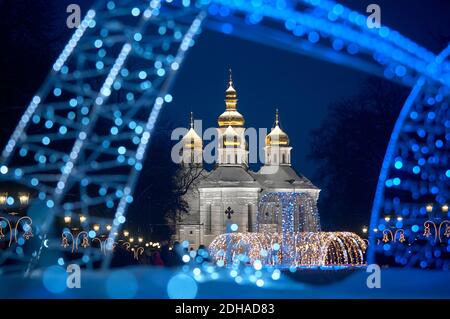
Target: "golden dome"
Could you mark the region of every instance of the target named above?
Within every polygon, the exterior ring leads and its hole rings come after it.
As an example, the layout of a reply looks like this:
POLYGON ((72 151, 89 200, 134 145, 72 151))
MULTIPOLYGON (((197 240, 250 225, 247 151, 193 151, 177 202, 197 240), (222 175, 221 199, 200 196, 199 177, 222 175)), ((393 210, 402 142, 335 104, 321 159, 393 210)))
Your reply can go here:
POLYGON ((279 119, 278 108, 276 111, 275 125, 272 129, 270 133, 266 136, 266 146, 289 146, 289 139, 287 134, 280 128, 279 123, 279 119))
POLYGON ((226 111, 220 115, 218 119, 218 123, 219 127, 225 127, 230 126, 237 127, 241 127, 244 125, 245 121, 243 117, 239 112, 235 111, 226 111))
POLYGON ((194 126, 193 114, 191 111, 190 120, 190 128, 186 135, 182 138, 183 143, 183 147, 189 149, 202 148, 203 143, 202 140, 196 132, 195 133, 194 126))
POLYGON ((244 118, 237 110, 237 93, 233 85, 232 74, 230 69, 230 75, 228 87, 226 91, 226 97, 225 101, 226 107, 226 111, 220 115, 218 119, 218 123, 219 127, 226 127, 230 126, 235 127, 242 127, 245 122, 244 118))

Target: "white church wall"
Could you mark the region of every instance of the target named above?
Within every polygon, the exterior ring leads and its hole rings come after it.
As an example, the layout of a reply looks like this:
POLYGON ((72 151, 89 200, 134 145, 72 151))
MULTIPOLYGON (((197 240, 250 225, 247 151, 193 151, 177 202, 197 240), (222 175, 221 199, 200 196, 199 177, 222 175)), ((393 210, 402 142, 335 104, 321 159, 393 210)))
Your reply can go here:
POLYGON ((181 225, 180 228, 180 240, 181 242, 185 240, 189 241, 189 249, 197 249, 198 247, 201 243, 201 236, 200 227, 198 226, 191 226, 181 225))
POLYGON ((235 187, 231 188, 204 188, 200 189, 200 201, 206 203, 201 206, 200 216, 201 218, 201 223, 207 224, 210 217, 211 223, 211 235, 218 235, 227 232, 227 225, 236 224, 238 225, 239 231, 246 232, 252 229, 249 222, 256 219, 256 208, 258 200, 259 190, 258 188, 244 188, 235 187), (234 213, 230 215, 230 219, 225 212, 229 206, 234 213), (249 219, 249 211, 252 215, 249 219), (249 207, 254 207, 250 211, 249 207))

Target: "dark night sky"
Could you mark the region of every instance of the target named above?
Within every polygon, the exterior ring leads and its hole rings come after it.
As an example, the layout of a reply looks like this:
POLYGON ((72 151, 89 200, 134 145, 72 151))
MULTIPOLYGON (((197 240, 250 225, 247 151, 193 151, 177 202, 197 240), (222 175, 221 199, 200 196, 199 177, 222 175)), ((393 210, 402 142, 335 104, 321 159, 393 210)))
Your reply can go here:
MULTIPOLYGON (((238 39, 232 38, 213 32, 205 31, 188 56, 179 74, 173 91, 174 101, 163 111, 163 117, 178 125, 187 125, 188 112, 192 109, 196 117, 204 120, 204 127, 215 126, 217 117, 224 109, 223 101, 228 68, 232 67, 236 86, 239 96, 239 109, 246 119, 246 127, 268 127, 272 126, 275 106, 280 109, 282 125, 290 137, 294 147, 293 160, 295 167, 307 176, 314 177, 314 163, 308 160, 310 131, 318 127, 326 114, 330 103, 357 93, 361 83, 367 75, 351 69, 238 39)), ((0 0, 0 39, 2 46, 0 53, 0 127, 2 148, 31 97, 38 88, 71 33, 65 26, 66 13, 65 9, 68 3, 88 3, 92 1, 54 0, 0 0)), ((440 51, 438 34, 448 36, 450 29, 450 2, 443 0, 421 1, 380 1, 382 23, 399 31, 434 52, 440 51)), ((370 1, 344 0, 340 2, 363 13, 370 1)))

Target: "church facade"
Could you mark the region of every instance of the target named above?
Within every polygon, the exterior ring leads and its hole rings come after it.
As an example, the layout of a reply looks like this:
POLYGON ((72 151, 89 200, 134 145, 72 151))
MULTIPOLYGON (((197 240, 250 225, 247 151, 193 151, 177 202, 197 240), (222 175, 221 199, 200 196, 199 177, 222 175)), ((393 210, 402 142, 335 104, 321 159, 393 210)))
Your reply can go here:
MULTIPOLYGON (((265 137, 264 164, 257 173, 249 169, 248 160, 248 147, 245 135, 245 121, 243 115, 237 111, 237 95, 231 75, 225 95, 225 110, 218 118, 218 139, 216 165, 210 172, 203 168, 203 141, 194 129, 194 122, 191 114, 191 127, 182 140, 182 148, 180 154, 181 164, 185 172, 192 172, 196 176, 184 198, 189 206, 189 213, 185 215, 177 222, 174 240, 181 241, 188 240, 191 248, 196 248, 200 245, 208 245, 218 235, 233 231, 246 232, 260 231, 263 226, 270 232, 281 232, 284 224, 280 207, 280 214, 268 213, 267 207, 278 207, 284 204, 278 199, 288 194, 304 195, 312 202, 315 210, 320 190, 305 177, 295 171, 291 165, 291 147, 288 135, 281 128, 278 112, 276 110, 275 121, 270 133, 265 137), (267 198, 276 198, 273 203, 267 202, 267 198), (264 215, 261 211, 264 204, 264 215)), ((302 220, 293 221, 295 230, 302 231, 320 231, 319 219, 309 215, 302 220)), ((301 199, 293 204, 303 208, 303 206, 301 199)))

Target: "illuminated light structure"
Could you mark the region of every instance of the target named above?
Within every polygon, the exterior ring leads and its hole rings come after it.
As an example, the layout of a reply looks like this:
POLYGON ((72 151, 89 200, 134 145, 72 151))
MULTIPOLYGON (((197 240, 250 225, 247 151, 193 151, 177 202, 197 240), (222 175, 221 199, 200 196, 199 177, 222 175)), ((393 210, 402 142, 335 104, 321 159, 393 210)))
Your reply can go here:
POLYGON ((269 192, 263 195, 258 206, 256 232, 240 233, 228 233, 217 236, 209 246, 210 253, 215 261, 222 260, 225 265, 239 263, 253 263, 258 261, 265 265, 288 267, 333 266, 360 266, 365 265, 365 252, 367 247, 365 241, 355 234, 348 232, 321 232, 319 218, 316 205, 318 194, 317 190, 311 190, 312 193, 306 192, 302 193, 290 192, 269 192))
MULTIPOLYGON (((417 81, 400 114, 395 125, 386 153, 379 178, 372 210, 371 229, 378 229, 384 232, 371 233, 370 238, 373 249, 369 250, 369 262, 382 262, 400 266, 450 270, 450 244, 448 240, 450 233, 442 226, 448 224, 448 207, 446 203, 450 196, 450 162, 449 158, 450 130, 449 110, 450 102, 450 90, 449 85, 422 75, 417 81), (403 240, 376 245, 389 228, 404 229, 403 240), (385 214, 394 214, 398 216, 396 223, 381 217, 385 214), (434 225, 434 237, 430 232, 430 224, 434 225), (445 241, 440 240, 445 237, 445 241)), ((432 70, 443 70, 448 73, 442 75, 442 79, 449 79, 450 69, 444 65, 450 54, 450 45, 427 67, 432 70)))
POLYGON ((317 208, 318 190, 310 190, 302 193, 292 192, 270 192, 263 195, 259 202, 257 216, 257 231, 268 234, 275 233, 281 234, 281 245, 280 250, 283 256, 283 263, 288 264, 295 264, 295 258, 290 253, 296 249, 296 245, 292 243, 292 238, 296 238, 296 232, 320 232, 320 226, 319 216, 317 208))
MULTIPOLYGON (((160 1, 100 1, 89 11, 55 63, 47 79, 26 110, 5 148, 0 159, 0 179, 16 181, 38 189, 38 205, 46 207, 38 209, 42 215, 33 218, 40 227, 41 234, 46 234, 56 221, 70 215, 80 215, 99 224, 108 224, 112 226, 109 232, 110 243, 115 241, 114 235, 125 221, 126 206, 133 201, 133 191, 145 157, 145 150, 151 138, 151 134, 163 105, 172 101, 169 91, 187 51, 193 45, 205 15, 204 11, 188 8, 181 10, 174 6, 161 7, 160 1)), ((89 249, 88 268, 97 260, 103 259, 107 268, 112 254, 102 257, 100 249, 89 249)), ((15 254, 4 254, 18 261, 10 266, 24 270, 15 254)), ((33 258, 30 266, 40 265, 38 258, 33 258)), ((111 252, 113 246, 108 243, 105 248, 111 252)))
POLYGON ((365 265, 365 253, 367 246, 365 242, 360 237, 353 233, 345 232, 296 232, 289 235, 284 235, 276 233, 237 233, 223 234, 219 236, 210 244, 209 249, 211 256, 215 262, 222 260, 224 265, 247 264, 253 264, 260 261, 262 265, 273 266, 288 267, 345 266, 361 266, 365 265), (286 249, 280 248, 284 245, 287 245, 286 249))
POLYGON ((262 232, 268 231, 286 234, 297 232, 316 232, 320 231, 320 222, 316 204, 318 193, 311 191, 311 193, 283 192, 274 193, 270 192, 266 193, 260 198, 257 215, 257 231, 262 232))
MULTIPOLYGON (((56 218, 76 213, 90 217, 96 210, 109 217, 95 222, 111 224, 110 238, 114 237, 125 220, 126 207, 133 199, 133 192, 151 135, 163 105, 171 101, 170 87, 187 51, 194 43, 194 37, 203 27, 297 53, 304 54, 371 73, 414 88, 401 112, 385 157, 374 203, 370 229, 377 229, 381 226, 379 216, 395 211, 401 213, 405 225, 421 228, 421 217, 420 200, 442 203, 448 200, 448 179, 450 175, 445 151, 448 147, 448 109, 450 78, 450 64, 447 60, 448 50, 437 56, 389 27, 367 29, 365 16, 330 0, 279 0, 249 1, 227 0, 115 1, 99 0, 93 9, 89 11, 55 63, 50 74, 28 106, 1 155, 0 162, 0 179, 20 182, 39 190, 38 198, 45 206, 41 216, 32 217, 36 222, 44 216, 40 230, 45 234, 56 218), (415 130, 420 141, 409 145, 415 130), (412 166, 413 159, 420 162, 412 166)), ((2 253, 1 263, 8 258, 15 258, 13 253, 2 253)), ((376 234, 370 233, 371 248, 376 241, 376 234)), ((370 249, 369 262, 374 262, 375 251, 370 249)), ((400 256, 404 253, 393 248, 389 253, 400 256)), ((103 264, 108 267, 110 253, 103 264)), ((429 254, 428 247, 420 253, 429 254)))

